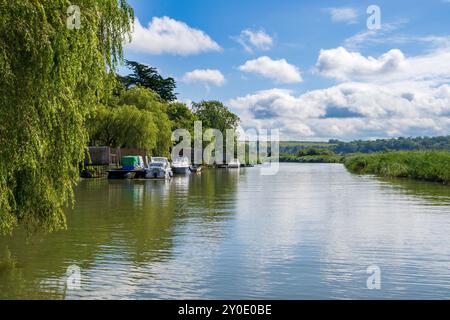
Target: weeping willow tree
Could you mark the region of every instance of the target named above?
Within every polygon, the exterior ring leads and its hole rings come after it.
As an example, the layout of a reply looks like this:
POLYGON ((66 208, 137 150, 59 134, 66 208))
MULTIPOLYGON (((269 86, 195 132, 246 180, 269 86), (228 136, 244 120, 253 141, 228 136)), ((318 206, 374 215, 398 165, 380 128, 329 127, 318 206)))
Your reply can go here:
POLYGON ((0 233, 8 233, 20 222, 32 230, 51 231, 66 227, 64 207, 73 202, 73 186, 78 176, 78 164, 83 160, 86 143, 88 138, 84 123, 91 106, 95 106, 108 90, 113 79, 110 75, 122 58, 122 45, 129 35, 134 13, 125 0, 77 0, 75 8, 68 0, 0 0, 0 233))

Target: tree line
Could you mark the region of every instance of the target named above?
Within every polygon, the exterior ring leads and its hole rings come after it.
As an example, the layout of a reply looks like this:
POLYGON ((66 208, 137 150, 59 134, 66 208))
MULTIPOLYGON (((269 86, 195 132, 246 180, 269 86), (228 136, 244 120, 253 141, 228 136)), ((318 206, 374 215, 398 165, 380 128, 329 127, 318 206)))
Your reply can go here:
POLYGON ((177 129, 186 129, 193 135, 194 121, 202 121, 203 129, 214 128, 223 132, 227 129, 236 129, 240 119, 219 101, 201 101, 192 105, 192 109, 183 103, 176 101, 176 81, 172 78, 165 78, 160 75, 156 68, 149 67, 134 61, 126 61, 127 66, 133 71, 129 76, 117 76, 117 82, 112 94, 100 104, 95 107, 86 123, 89 136, 89 145, 94 146, 103 146, 146 149, 150 155, 169 156, 172 146, 171 136, 173 131, 177 129))
POLYGON ((134 18, 133 8, 124 0, 78 0, 77 5, 81 11, 82 18, 80 28, 67 28, 71 17, 66 13, 71 1, 24 0, 0 1, 0 145, 0 234, 9 233, 21 222, 29 231, 53 231, 66 227, 65 207, 74 203, 73 187, 79 178, 79 164, 84 161, 86 147, 91 143, 118 147, 123 146, 147 148, 152 154, 167 154, 171 147, 170 136, 171 130, 177 127, 189 128, 196 118, 212 126, 236 128, 239 119, 218 101, 205 101, 194 104, 194 111, 176 100, 176 82, 171 78, 164 78, 153 68, 133 62, 127 63, 133 72, 129 76, 118 77, 116 73, 117 67, 123 60, 123 43, 129 41, 134 18))
POLYGON ((381 139, 370 141, 359 140, 350 142, 344 142, 337 140, 329 140, 329 144, 331 145, 331 149, 336 153, 342 154, 355 153, 370 153, 388 151, 404 151, 427 150, 445 150, 450 151, 450 136, 440 136, 438 137, 404 137, 389 139, 381 139))
POLYGON ((324 142, 298 142, 280 143, 280 154, 298 157, 317 156, 329 156, 334 154, 343 155, 357 153, 370 153, 394 151, 426 151, 439 150, 450 151, 450 136, 441 136, 437 137, 403 137, 388 139, 366 140, 358 140, 347 142, 334 139, 329 140, 328 143, 324 142))

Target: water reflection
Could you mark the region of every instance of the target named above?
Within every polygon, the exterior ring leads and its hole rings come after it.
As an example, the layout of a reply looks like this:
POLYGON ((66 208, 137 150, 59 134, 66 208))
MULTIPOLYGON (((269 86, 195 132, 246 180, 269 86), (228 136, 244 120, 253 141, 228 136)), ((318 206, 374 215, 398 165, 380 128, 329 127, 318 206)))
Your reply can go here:
POLYGON ((430 201, 434 205, 439 205, 446 206, 450 205, 450 187, 448 186, 437 183, 431 183, 419 181, 415 181, 406 179, 385 179, 381 181, 386 182, 388 186, 395 188, 399 192, 403 193, 406 195, 418 197, 426 201, 430 201))
MULTIPOLYGON (((93 286, 98 293, 103 292, 107 294, 109 290, 99 290, 102 286, 114 280, 112 287, 117 286, 118 279, 135 268, 141 269, 151 263, 161 263, 170 259, 173 255, 175 232, 183 229, 185 224, 197 216, 208 222, 212 217, 219 220, 225 216, 216 212, 232 214, 232 210, 225 208, 226 201, 220 202, 221 197, 216 195, 226 193, 226 198, 231 199, 235 191, 232 180, 221 174, 204 174, 200 176, 175 177, 172 181, 117 181, 95 180, 81 182, 76 191, 77 203, 75 210, 68 212, 68 230, 48 235, 43 238, 32 238, 27 241, 23 230, 16 231, 12 238, 3 238, 0 242, 0 247, 4 252, 0 257, 0 291, 3 298, 15 298, 32 297, 35 291, 35 297, 63 298, 65 273, 68 266, 75 263, 79 265, 84 272, 83 287, 93 286), (60 290, 48 292, 50 282, 56 283, 60 290), (222 182, 222 177, 227 182, 225 187, 222 182), (195 209, 202 206, 202 210, 195 209)), ((209 238, 220 238, 220 229, 215 227, 209 230, 209 238)), ((147 279, 152 277, 152 267, 144 271, 147 279)), ((203 226, 199 225, 200 232, 203 226)))
POLYGON ((17 230, 13 236, 0 239, 0 298, 145 298, 149 299, 168 298, 381 298, 391 297, 414 298, 450 297, 450 251, 448 247, 450 219, 450 188, 438 185, 397 180, 387 181, 371 177, 350 175, 341 165, 292 165, 282 165, 277 176, 260 176, 258 168, 234 170, 206 170, 200 175, 177 176, 171 181, 110 181, 102 180, 82 181, 76 190, 77 206, 68 212, 68 230, 27 240, 23 230, 17 230), (366 267, 377 263, 383 270, 383 291, 368 291, 365 287, 366 267), (82 269, 81 290, 66 290, 65 277, 67 267, 74 263, 82 269))

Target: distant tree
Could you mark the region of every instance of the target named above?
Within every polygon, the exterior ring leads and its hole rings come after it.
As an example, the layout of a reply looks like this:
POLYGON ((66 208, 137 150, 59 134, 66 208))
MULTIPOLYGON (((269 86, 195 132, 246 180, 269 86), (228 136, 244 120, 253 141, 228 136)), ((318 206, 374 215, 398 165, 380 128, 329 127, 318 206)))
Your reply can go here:
POLYGON ((330 150, 325 148, 315 148, 311 147, 309 148, 303 149, 299 151, 297 155, 300 157, 310 156, 327 155, 331 155, 334 153, 330 150))
POLYGON ((141 148, 145 149, 152 155, 161 155, 168 156, 172 145, 171 138, 171 131, 172 123, 167 114, 167 103, 163 102, 158 94, 145 88, 139 87, 135 87, 124 92, 118 98, 109 100, 110 104, 108 106, 102 105, 98 106, 87 123, 91 145, 106 145, 112 147, 118 147, 141 148))
POLYGON ((157 68, 149 67, 140 63, 132 61, 126 61, 126 65, 134 72, 127 76, 118 76, 118 78, 123 85, 128 89, 135 86, 139 86, 144 87, 150 89, 158 94, 163 100, 168 101, 172 101, 176 100, 176 93, 173 92, 176 88, 176 83, 174 79, 170 77, 164 78, 159 74, 157 68))
POLYGON ((134 106, 122 105, 113 108, 109 108, 104 106, 99 106, 93 116, 89 121, 89 129, 92 145, 106 145, 112 147, 135 148, 140 148, 150 150, 155 149, 157 142, 158 130, 155 124, 154 116, 151 112, 140 110, 134 106))
POLYGON ((405 138, 403 137, 391 139, 381 139, 370 141, 359 140, 350 142, 334 141, 333 151, 340 154, 357 153, 369 153, 391 151, 429 150, 450 150, 450 136, 445 136, 441 137, 427 137, 405 138))
POLYGON ((167 113, 169 118, 172 122, 172 131, 178 129, 185 129, 189 131, 193 131, 194 122, 197 118, 193 112, 186 104, 178 102, 173 102, 168 105, 167 109, 167 113))
POLYGON ((172 145, 171 137, 172 131, 172 123, 167 114, 168 104, 160 99, 159 96, 152 91, 142 87, 135 87, 123 93, 119 100, 119 105, 132 105, 141 110, 151 112, 154 116, 154 122, 157 128, 157 134, 158 136, 155 148, 149 150, 152 155, 163 156, 168 156, 172 145))
POLYGON ((226 129, 232 129, 236 130, 239 124, 240 120, 238 116, 230 111, 222 102, 216 101, 203 101, 199 103, 193 103, 193 108, 194 112, 199 120, 202 121, 203 128, 212 128, 220 130, 224 135, 226 129))
MULTIPOLYGON (((225 140, 226 134, 226 130, 229 129, 236 131, 240 121, 239 117, 235 114, 231 112, 228 108, 218 101, 203 101, 199 103, 193 103, 193 109, 196 116, 198 120, 202 122, 203 129, 207 129, 210 128, 219 130, 223 135, 224 139, 223 146, 223 161, 226 161, 226 155, 227 145, 225 140)), ((235 146, 237 141, 237 137, 235 135, 235 146)))

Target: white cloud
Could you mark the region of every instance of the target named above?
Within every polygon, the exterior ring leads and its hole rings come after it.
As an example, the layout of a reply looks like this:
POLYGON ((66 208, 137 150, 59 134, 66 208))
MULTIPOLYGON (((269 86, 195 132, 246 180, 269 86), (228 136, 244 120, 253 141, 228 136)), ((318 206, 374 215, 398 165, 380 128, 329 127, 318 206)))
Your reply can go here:
POLYGON ((425 81, 442 82, 450 78, 450 51, 447 49, 438 49, 426 54, 407 58, 400 50, 396 49, 391 50, 377 58, 371 57, 366 57, 357 52, 350 52, 340 46, 339 48, 327 50, 321 50, 316 66, 319 73, 326 77, 334 78, 340 81, 352 81, 356 80, 365 81, 380 82, 385 83, 395 81, 416 81, 421 80, 425 81))
POLYGON ((400 19, 396 21, 388 23, 384 22, 379 30, 364 30, 348 38, 343 41, 343 47, 349 50, 360 50, 361 48, 382 45, 386 45, 395 46, 409 44, 414 44, 417 49, 444 48, 450 48, 450 36, 446 35, 441 35, 419 36, 403 34, 392 34, 409 22, 407 19, 400 19))
MULTIPOLYGON (((392 49, 376 57, 366 56, 356 51, 351 51, 343 47, 320 51, 316 65, 317 74, 337 80, 337 84, 327 88, 310 91, 297 95, 288 90, 276 89, 261 91, 232 99, 227 103, 241 116, 243 128, 269 129, 273 128, 281 129, 282 139, 327 139, 331 138, 348 139, 364 139, 405 136, 432 135, 450 135, 450 45, 446 36, 426 36, 420 38, 430 46, 423 54, 408 56, 398 49, 392 49)), ((244 65, 248 71, 262 72, 257 62, 244 65)))
POLYGON ((273 44, 273 38, 264 31, 262 30, 258 30, 256 31, 248 29, 244 29, 241 33, 237 40, 244 48, 246 51, 251 52, 255 49, 264 50, 268 50, 272 48, 273 44))
POLYGON ((321 50, 316 66, 316 67, 321 75, 343 81, 371 77, 377 77, 391 73, 404 71, 406 67, 406 58, 400 50, 396 49, 390 51, 377 58, 363 56, 358 52, 350 52, 340 46, 339 48, 327 50, 321 50))
POLYGON ((282 139, 302 139, 306 138, 325 139, 333 138, 348 139, 383 137, 408 136, 421 134, 440 135, 450 134, 450 85, 444 85, 433 87, 415 83, 405 83, 393 85, 380 85, 354 82, 346 83, 325 89, 311 91, 299 96, 294 96, 290 90, 273 89, 259 92, 230 100, 228 104, 237 111, 242 120, 242 126, 246 129, 251 128, 264 129, 277 128, 281 129, 282 139))
POLYGON ((147 27, 144 27, 136 17, 131 43, 127 44, 128 48, 135 51, 153 54, 164 54, 164 53, 180 55, 185 55, 196 54, 209 51, 220 51, 221 47, 205 33, 200 30, 192 28, 183 22, 175 20, 169 17, 154 17, 147 27))
POLYGON ((297 83, 303 81, 301 74, 299 70, 296 66, 290 64, 284 59, 277 60, 273 60, 267 56, 263 56, 256 59, 247 61, 247 62, 239 67, 239 71, 240 70, 244 72, 255 73, 259 74, 267 78, 272 79, 280 83, 297 83))
POLYGON ((357 22, 358 14, 357 10, 355 8, 347 7, 341 7, 339 8, 329 8, 325 10, 330 14, 330 16, 332 21, 338 23, 343 22, 347 23, 352 24, 357 22))
POLYGON ((306 119, 312 117, 318 117, 323 115, 323 111, 313 105, 307 104, 301 104, 304 102, 300 97, 296 97, 293 95, 291 90, 279 89, 275 88, 273 89, 260 91, 243 97, 239 97, 230 101, 230 105, 241 112, 250 112, 256 119, 267 119, 273 116, 277 117, 284 116, 291 118, 292 117, 299 119, 306 119))
POLYGON ((207 85, 221 86, 225 84, 226 80, 223 74, 219 70, 203 69, 205 70, 198 69, 188 72, 183 76, 182 80, 187 83, 201 83, 207 85))
POLYGON ((389 36, 389 34, 396 30, 400 28, 408 21, 404 19, 397 20, 399 21, 389 23, 383 22, 380 29, 374 30, 367 29, 360 32, 355 35, 348 38, 343 42, 343 46, 349 49, 357 49, 363 46, 366 46, 374 44, 397 43, 403 39, 396 38, 389 36))
POLYGON ((364 56, 358 52, 350 52, 341 47, 329 50, 322 50, 318 58, 317 67, 319 74, 336 79, 341 83, 328 88, 310 91, 297 96, 288 90, 274 89, 256 92, 252 94, 230 100, 228 104, 239 113, 244 128, 254 128, 261 129, 280 128, 284 139, 325 139, 332 138, 349 139, 427 135, 450 135, 450 50, 441 48, 421 55, 407 57, 398 49, 391 50, 376 58, 364 56))

